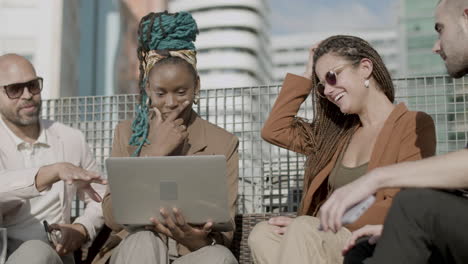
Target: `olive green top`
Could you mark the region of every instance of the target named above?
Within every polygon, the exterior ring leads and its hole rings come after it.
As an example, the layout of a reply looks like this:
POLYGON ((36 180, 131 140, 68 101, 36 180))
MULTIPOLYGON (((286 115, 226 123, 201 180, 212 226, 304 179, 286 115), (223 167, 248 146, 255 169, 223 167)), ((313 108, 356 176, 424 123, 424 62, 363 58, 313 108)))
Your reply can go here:
POLYGON ((342 160, 344 155, 344 150, 339 156, 335 165, 329 176, 328 184, 331 190, 335 190, 353 181, 362 176, 367 172, 368 166, 368 162, 353 168, 347 167, 342 164, 342 160))

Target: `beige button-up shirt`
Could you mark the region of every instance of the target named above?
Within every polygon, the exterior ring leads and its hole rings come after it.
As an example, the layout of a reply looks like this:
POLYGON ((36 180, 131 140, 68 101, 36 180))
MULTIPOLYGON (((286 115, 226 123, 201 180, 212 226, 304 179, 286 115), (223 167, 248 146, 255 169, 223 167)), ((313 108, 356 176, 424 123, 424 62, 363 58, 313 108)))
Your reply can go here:
MULTIPOLYGON (((41 120, 41 137, 32 145, 25 144, 12 136, 12 132, 4 125, 0 125, 0 227, 14 227, 24 221, 31 221, 35 218, 34 214, 41 215, 40 219, 52 217, 51 221, 57 220, 63 223, 70 223, 72 202, 77 193, 76 186, 65 184, 61 181, 54 184, 52 188, 40 193, 35 186, 35 178, 41 166, 59 162, 68 162, 91 171, 99 171, 97 165, 81 131, 57 122, 48 120, 41 120), (58 193, 59 208, 53 209, 49 212, 32 212, 31 202, 44 198, 44 194, 50 193, 55 191, 58 193), (30 212, 30 217, 23 217, 30 212), (57 219, 52 216, 58 213, 57 219)), ((96 237, 97 231, 103 226, 103 218, 101 205, 93 201, 86 195, 80 194, 86 205, 83 215, 76 218, 74 223, 80 223, 87 229, 91 242, 96 237)), ((95 184, 95 188, 102 196, 105 191, 105 186, 95 184)), ((22 238, 28 238, 27 233, 22 238)), ((54 197, 49 202, 55 201, 54 197)))
MULTIPOLYGON (((41 192, 39 196, 30 199, 22 204, 15 213, 6 215, 3 221, 3 226, 7 228, 8 232, 8 237, 22 241, 33 239, 48 241, 43 227, 41 223, 44 219, 51 223, 64 223, 63 215, 61 213, 60 195, 59 195, 62 183, 57 183, 47 190, 41 192)), ((22 157, 24 168, 31 168, 44 166, 54 163, 56 150, 53 149, 48 143, 46 130, 41 128, 39 138, 33 143, 29 143, 16 136, 8 127, 0 117, 0 125, 6 130, 9 135, 9 139, 13 141, 17 151, 18 156, 22 157)))

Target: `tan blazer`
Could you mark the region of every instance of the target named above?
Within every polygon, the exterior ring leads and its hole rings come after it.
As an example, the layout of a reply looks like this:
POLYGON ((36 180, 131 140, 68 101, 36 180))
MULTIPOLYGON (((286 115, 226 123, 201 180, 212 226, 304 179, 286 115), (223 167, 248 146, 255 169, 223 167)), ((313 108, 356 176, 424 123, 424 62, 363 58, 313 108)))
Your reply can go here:
MULTIPOLYGON (((375 168, 406 161, 417 160, 434 155, 436 148, 436 142, 434 122, 430 116, 422 112, 409 111, 403 103, 396 106, 386 121, 375 143, 368 166, 368 171, 375 168)), ((310 153, 307 148, 305 135, 296 140, 299 144, 292 145, 292 136, 300 134, 292 124, 300 107, 312 90, 312 80, 288 73, 286 77, 279 95, 267 120, 262 130, 262 137, 267 141, 275 145, 306 155, 310 153)), ((304 179, 304 193, 301 205, 298 213, 302 215, 313 215, 316 210, 326 198, 328 194, 328 177, 334 167, 340 153, 337 151, 330 162, 316 175, 308 179, 304 179)), ((346 226, 351 230, 357 229, 367 224, 383 224, 385 217, 395 195, 400 189, 384 189, 377 192, 376 201, 372 207, 353 224, 346 226)))
MULTIPOLYGON (((237 137, 223 129, 212 124, 207 121, 202 119, 192 110, 191 118, 187 125, 188 137, 187 143, 183 155, 224 155, 227 160, 228 194, 228 199, 233 225, 237 207, 236 206, 238 190, 238 141, 237 137)), ((132 155, 137 146, 130 146, 128 143, 132 134, 131 127, 131 121, 127 120, 118 124, 115 130, 111 157, 128 157, 132 155)), ((108 189, 102 203, 105 223, 113 230, 114 234, 120 232, 119 237, 125 237, 126 232, 121 225, 115 223, 112 213, 112 198, 110 190, 108 189)), ((233 232, 213 232, 212 234, 219 244, 229 247, 233 237, 233 232)), ((139 156, 153 156, 155 149, 150 145, 144 145, 139 156)), ((148 138, 149 142, 154 142, 155 138, 154 128, 150 126, 148 138)), ((191 252, 182 245, 178 245, 178 251, 181 256, 191 252)), ((129 179, 133 176, 129 174, 129 179)))

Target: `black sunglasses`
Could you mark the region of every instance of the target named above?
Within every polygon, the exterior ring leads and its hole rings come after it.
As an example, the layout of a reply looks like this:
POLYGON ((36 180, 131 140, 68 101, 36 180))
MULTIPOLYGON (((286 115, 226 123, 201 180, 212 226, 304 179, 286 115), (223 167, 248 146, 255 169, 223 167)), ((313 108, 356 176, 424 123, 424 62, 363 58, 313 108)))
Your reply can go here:
POLYGON ((25 86, 31 94, 35 95, 40 93, 43 87, 43 78, 39 77, 37 78, 27 82, 21 83, 16 83, 5 85, 2 87, 4 88, 7 95, 10 99, 17 99, 21 97, 24 91, 25 86))
MULTIPOLYGON (((336 67, 328 71, 325 76, 325 81, 328 85, 333 86, 335 86, 337 82, 337 76, 343 71, 346 66, 353 65, 351 64, 345 64, 336 67)), ((324 93, 325 89, 325 85, 323 82, 319 82, 317 85, 317 92, 320 97, 324 98, 326 97, 324 93)))

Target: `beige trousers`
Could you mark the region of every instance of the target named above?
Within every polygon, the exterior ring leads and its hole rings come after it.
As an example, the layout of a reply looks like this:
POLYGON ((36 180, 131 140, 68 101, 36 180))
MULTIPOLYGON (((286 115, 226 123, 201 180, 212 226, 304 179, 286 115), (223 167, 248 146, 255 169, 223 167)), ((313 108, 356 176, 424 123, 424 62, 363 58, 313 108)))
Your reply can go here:
POLYGON ((318 218, 310 216, 299 216, 288 226, 287 231, 284 235, 280 235, 274 232, 274 227, 266 222, 262 222, 256 225, 249 236, 248 243, 255 264, 283 264, 287 263, 302 264, 339 264, 343 263, 343 258, 341 252, 346 242, 351 237, 351 232, 345 228, 343 228, 335 234, 330 231, 324 232, 318 230, 319 222, 318 218))
MULTIPOLYGON (((168 249, 165 243, 157 236, 153 232, 147 231, 141 231, 132 233, 124 239, 114 251, 109 264, 127 264, 131 263, 146 264, 165 264, 169 263, 168 249)), ((176 264, 200 264, 204 263, 217 264, 236 264, 238 263, 231 251, 222 245, 216 245, 212 246, 207 246, 178 258, 171 263, 176 264)))
MULTIPOLYGON (((26 263, 31 264, 75 264, 74 259, 72 254, 65 256, 60 257, 52 247, 48 243, 38 240, 30 240, 18 245, 18 246, 7 259, 6 264, 22 264, 26 263)), ((9 247, 10 245, 12 241, 9 239, 9 247)))

